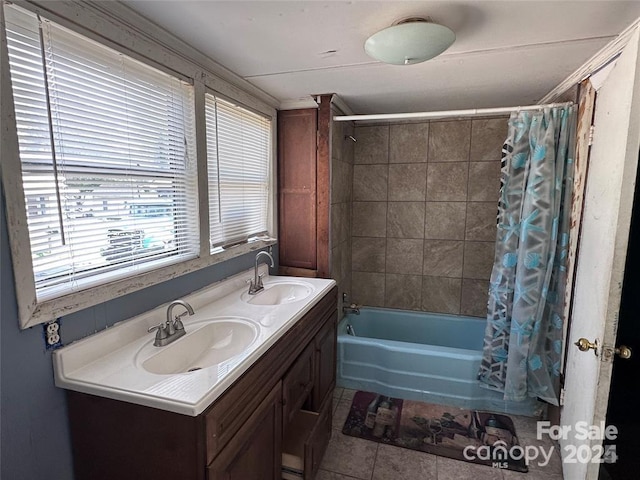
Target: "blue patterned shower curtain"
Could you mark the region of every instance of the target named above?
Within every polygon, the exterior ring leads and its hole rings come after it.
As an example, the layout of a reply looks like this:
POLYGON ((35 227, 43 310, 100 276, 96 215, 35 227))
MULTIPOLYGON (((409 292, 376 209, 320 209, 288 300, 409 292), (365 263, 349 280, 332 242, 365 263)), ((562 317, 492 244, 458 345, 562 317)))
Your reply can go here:
POLYGON ((496 249, 489 292, 488 319, 485 335, 483 358, 478 377, 483 386, 504 392, 505 400, 523 400, 529 397, 538 397, 553 404, 558 405, 560 363, 562 345, 564 294, 566 283, 566 265, 571 204, 575 139, 575 106, 567 106, 530 111, 514 112, 509 119, 508 136, 503 147, 500 199, 498 205, 498 223, 496 249))

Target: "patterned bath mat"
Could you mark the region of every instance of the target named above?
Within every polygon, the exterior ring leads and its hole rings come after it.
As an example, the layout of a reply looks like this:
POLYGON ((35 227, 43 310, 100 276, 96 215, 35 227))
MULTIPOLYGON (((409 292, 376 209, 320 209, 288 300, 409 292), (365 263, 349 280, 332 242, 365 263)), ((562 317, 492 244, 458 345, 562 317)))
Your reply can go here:
POLYGON ((522 457, 513 421, 506 415, 414 401, 392 398, 370 392, 358 391, 354 396, 350 410, 342 432, 347 435, 474 463, 523 472, 529 471, 522 457))

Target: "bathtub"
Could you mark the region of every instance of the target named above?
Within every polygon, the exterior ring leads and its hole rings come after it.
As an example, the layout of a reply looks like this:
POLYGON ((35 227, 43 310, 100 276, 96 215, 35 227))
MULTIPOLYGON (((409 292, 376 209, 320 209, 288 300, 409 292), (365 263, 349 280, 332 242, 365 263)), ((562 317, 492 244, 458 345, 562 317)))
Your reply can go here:
POLYGON ((486 322, 481 318, 374 308, 360 308, 360 315, 347 314, 340 323, 338 330, 338 360, 337 387, 376 392, 393 397, 458 406, 465 408, 523 415, 539 415, 539 403, 533 399, 523 402, 504 401, 501 393, 480 387, 476 379, 482 356, 482 347, 486 322))

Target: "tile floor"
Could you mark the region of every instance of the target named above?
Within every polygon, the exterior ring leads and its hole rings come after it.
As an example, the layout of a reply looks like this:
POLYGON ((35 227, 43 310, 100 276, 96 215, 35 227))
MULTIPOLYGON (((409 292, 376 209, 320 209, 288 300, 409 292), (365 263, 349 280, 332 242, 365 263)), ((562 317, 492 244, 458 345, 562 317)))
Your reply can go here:
MULTIPOLYGON (((429 480, 562 480, 561 463, 557 445, 551 460, 547 466, 539 467, 535 461, 529 467, 529 472, 525 474, 483 466, 388 445, 380 444, 366 440, 343 435, 341 430, 348 414, 355 391, 337 388, 334 394, 333 434, 315 480, 429 480)), ((522 445, 544 445, 547 451, 552 442, 548 440, 536 440, 536 420, 528 417, 512 416, 522 445)))

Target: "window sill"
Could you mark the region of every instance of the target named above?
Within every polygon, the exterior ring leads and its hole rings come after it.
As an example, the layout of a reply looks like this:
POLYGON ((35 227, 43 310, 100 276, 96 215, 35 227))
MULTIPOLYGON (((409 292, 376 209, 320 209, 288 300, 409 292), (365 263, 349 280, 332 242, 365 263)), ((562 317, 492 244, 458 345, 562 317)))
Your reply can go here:
POLYGON ((253 241, 233 246, 205 257, 199 257, 163 267, 109 283, 92 287, 55 298, 35 303, 31 308, 20 308, 20 328, 25 329, 40 324, 113 299, 181 276, 208 267, 218 264, 242 255, 277 244, 277 239, 265 237, 253 241))

